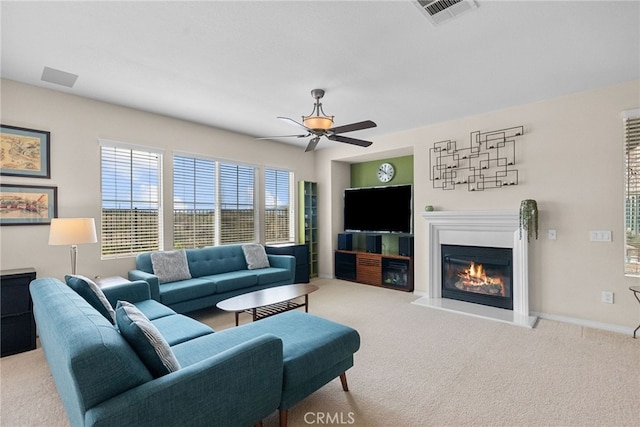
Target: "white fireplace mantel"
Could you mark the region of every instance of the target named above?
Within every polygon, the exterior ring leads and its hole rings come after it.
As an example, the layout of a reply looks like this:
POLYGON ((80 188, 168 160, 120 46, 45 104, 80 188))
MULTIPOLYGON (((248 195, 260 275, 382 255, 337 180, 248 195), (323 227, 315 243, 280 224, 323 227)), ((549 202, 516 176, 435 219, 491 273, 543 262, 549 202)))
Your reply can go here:
POLYGON ((428 224, 429 255, 427 261, 429 275, 428 295, 413 302, 415 304, 491 319, 528 327, 534 327, 537 318, 529 315, 528 253, 526 237, 520 238, 519 219, 519 211, 434 211, 421 213, 428 224), (513 281, 512 285, 513 301, 513 311, 443 298, 441 291, 441 244, 512 248, 513 281))

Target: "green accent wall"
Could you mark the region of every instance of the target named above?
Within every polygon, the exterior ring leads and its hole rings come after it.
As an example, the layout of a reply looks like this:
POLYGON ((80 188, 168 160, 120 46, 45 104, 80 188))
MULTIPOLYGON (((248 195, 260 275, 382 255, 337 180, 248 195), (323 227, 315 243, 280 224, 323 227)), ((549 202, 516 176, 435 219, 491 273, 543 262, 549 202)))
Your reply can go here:
POLYGON ((413 184, 413 155, 400 157, 383 159, 367 162, 351 164, 351 188, 378 186, 408 184, 413 184), (395 170, 395 177, 388 183, 381 183, 377 177, 377 173, 378 167, 383 163, 388 163, 392 164, 395 170))
MULTIPOLYGON (((414 155, 382 159, 373 161, 351 164, 351 182, 350 184, 352 188, 408 184, 413 184, 413 165, 414 155), (377 177, 377 173, 378 167, 383 163, 388 163, 392 164, 395 170, 395 176, 390 182, 386 183, 380 182, 377 177)), ((398 254, 398 234, 390 234, 382 233, 382 249, 383 254, 398 254)), ((353 233, 353 250, 358 251, 365 251, 365 239, 367 233, 353 233)))

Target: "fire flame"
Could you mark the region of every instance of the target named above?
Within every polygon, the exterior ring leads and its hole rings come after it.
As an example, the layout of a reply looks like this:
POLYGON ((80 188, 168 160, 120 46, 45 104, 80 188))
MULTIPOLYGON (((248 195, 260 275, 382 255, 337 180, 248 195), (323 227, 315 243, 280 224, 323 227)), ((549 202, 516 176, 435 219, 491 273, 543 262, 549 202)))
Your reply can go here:
POLYGON ((472 261, 469 268, 464 270, 464 272, 458 273, 462 285, 466 287, 498 286, 500 287, 500 295, 505 295, 504 284, 501 277, 493 277, 487 276, 486 271, 482 264, 476 264, 472 261))

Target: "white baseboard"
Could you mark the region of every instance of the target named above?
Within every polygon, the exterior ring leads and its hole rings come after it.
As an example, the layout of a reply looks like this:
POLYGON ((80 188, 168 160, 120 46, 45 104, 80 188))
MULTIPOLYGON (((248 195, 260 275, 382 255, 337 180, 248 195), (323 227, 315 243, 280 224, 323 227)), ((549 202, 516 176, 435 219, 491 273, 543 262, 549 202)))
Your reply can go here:
MULTIPOLYGON (((551 314, 540 312, 530 312, 531 315, 539 318, 573 324, 580 326, 609 331, 628 335, 632 336, 635 328, 612 324, 565 316, 551 314)), ((413 294, 420 297, 426 297, 427 293, 423 291, 414 291, 413 294)))
POLYGON ((538 312, 533 312, 533 314, 543 319, 552 320, 576 325, 586 327, 624 334, 633 335, 634 328, 618 325, 570 317, 538 312))
MULTIPOLYGON (((531 311, 529 315, 538 317, 538 318, 562 322, 590 328, 603 330, 632 336, 633 334, 634 327, 629 327, 601 322, 594 321, 566 316, 557 315, 540 312, 531 311)), ((419 291, 413 290, 413 295, 420 297, 427 297, 428 293, 424 291, 419 291)), ((330 279, 335 277, 326 277, 330 279)), ((640 334, 636 335, 640 338, 640 334)))

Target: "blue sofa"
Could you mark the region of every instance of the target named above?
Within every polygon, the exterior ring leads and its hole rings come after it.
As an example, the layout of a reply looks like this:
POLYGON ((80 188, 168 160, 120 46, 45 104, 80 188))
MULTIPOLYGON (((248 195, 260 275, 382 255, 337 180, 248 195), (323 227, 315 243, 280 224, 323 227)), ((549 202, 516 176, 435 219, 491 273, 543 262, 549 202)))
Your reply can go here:
POLYGON ((185 250, 188 267, 191 278, 161 284, 159 278, 154 272, 152 257, 155 251, 136 255, 136 269, 129 271, 128 276, 129 280, 144 280, 150 285, 151 297, 179 313, 183 313, 214 306, 219 302, 230 297, 271 287, 295 283, 295 257, 287 255, 268 255, 269 267, 249 270, 242 245, 226 245, 220 246, 185 250))
POLYGON ((42 347, 71 426, 247 426, 258 423, 276 410, 280 410, 280 425, 286 427, 288 409, 339 375, 347 391, 345 371, 353 365, 353 355, 360 346, 359 334, 351 328, 299 311, 290 311, 252 323, 218 332, 151 299, 149 285, 143 281, 104 288, 105 305, 115 307, 117 301, 128 301, 140 310, 160 332, 181 367, 177 371, 156 377, 105 313, 56 278, 40 278, 30 284, 34 313, 42 347))

